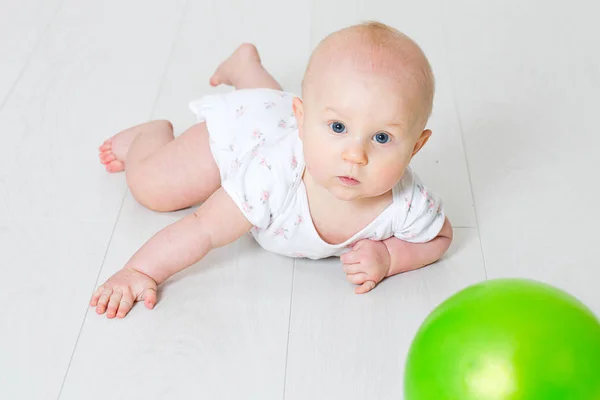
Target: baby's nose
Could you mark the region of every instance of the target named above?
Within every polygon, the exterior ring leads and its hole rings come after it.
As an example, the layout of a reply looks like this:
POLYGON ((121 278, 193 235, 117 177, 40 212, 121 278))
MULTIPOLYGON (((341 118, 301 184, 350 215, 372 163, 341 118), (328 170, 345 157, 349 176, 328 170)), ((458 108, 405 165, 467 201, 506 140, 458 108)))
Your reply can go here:
POLYGON ((356 145, 348 147, 343 151, 342 156, 343 160, 350 163, 355 164, 362 166, 366 165, 368 163, 368 159, 367 154, 365 150, 362 146, 356 145))

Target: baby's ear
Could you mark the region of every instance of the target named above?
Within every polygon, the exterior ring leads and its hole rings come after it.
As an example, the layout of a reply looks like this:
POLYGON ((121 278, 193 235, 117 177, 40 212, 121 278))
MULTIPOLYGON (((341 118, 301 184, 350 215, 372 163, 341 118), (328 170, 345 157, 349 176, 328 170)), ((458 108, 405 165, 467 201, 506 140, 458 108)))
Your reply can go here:
POLYGON ((303 107, 303 103, 301 99, 297 97, 296 96, 293 100, 293 111, 297 121, 299 132, 300 139, 302 139, 303 129, 303 120, 304 114, 303 107))
POLYGON ((413 149, 412 156, 416 155, 422 148, 426 143, 432 135, 432 131, 428 129, 422 132, 413 149))

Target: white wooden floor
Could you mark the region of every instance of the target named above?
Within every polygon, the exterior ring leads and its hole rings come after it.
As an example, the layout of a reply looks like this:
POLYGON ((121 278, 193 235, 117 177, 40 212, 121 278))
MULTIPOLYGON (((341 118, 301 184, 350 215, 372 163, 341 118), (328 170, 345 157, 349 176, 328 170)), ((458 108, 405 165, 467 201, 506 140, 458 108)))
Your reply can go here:
POLYGON ((463 287, 487 278, 528 277, 552 283, 574 294, 600 314, 599 178, 600 32, 595 1, 441 0, 313 0, 309 1, 269 0, 0 0, 0 245, 0 399, 289 399, 401 399, 404 356, 420 323, 436 305, 463 287), (98 162, 96 149, 103 139, 123 128, 153 118, 170 118, 179 132, 193 121, 187 102, 212 90, 206 82, 216 65, 244 40, 257 43, 265 64, 289 91, 299 92, 301 76, 312 47, 328 32, 366 19, 377 19, 398 27, 416 39, 428 54, 437 77, 438 91, 431 126, 435 135, 413 164, 423 179, 444 196, 448 214, 456 228, 456 240, 444 260, 428 268, 389 279, 368 295, 355 296, 337 261, 295 261, 265 252, 247 237, 216 252, 163 285, 157 308, 151 312, 138 305, 124 321, 97 316, 87 305, 93 288, 120 267, 147 238, 188 211, 163 215, 141 208, 127 192, 124 174, 108 175, 98 162))

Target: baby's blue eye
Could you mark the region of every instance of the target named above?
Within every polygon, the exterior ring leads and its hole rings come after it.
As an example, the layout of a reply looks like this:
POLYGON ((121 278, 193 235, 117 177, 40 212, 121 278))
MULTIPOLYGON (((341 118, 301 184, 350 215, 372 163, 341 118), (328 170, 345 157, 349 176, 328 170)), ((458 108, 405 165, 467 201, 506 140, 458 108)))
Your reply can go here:
POLYGON ((334 132, 337 133, 343 133, 346 129, 345 125, 343 123, 339 122, 334 122, 329 125, 334 132))
POLYGON ((383 144, 389 142, 390 138, 388 134, 383 132, 382 132, 375 134, 375 139, 378 143, 383 144))

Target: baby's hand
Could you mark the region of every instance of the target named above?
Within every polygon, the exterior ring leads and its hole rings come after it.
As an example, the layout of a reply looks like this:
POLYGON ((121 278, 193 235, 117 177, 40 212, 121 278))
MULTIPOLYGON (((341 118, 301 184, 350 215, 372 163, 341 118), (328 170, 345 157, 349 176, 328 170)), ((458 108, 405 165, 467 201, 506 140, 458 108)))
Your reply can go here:
POLYGON ((356 243, 350 252, 343 254, 340 258, 343 264, 343 269, 349 282, 360 286, 355 289, 355 293, 360 294, 366 293, 375 288, 378 283, 386 277, 389 271, 391 261, 389 252, 386 245, 381 241, 376 241, 365 239, 356 243))
POLYGON ((98 314, 107 313, 107 318, 123 318, 131 309, 135 301, 144 301, 145 306, 149 309, 153 308, 157 300, 157 284, 151 277, 135 270, 131 269, 122 269, 109 278, 108 280, 95 291, 90 302, 90 306, 95 307, 98 314))

